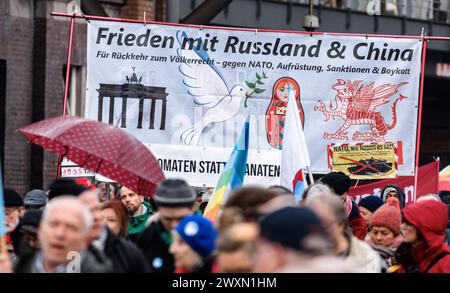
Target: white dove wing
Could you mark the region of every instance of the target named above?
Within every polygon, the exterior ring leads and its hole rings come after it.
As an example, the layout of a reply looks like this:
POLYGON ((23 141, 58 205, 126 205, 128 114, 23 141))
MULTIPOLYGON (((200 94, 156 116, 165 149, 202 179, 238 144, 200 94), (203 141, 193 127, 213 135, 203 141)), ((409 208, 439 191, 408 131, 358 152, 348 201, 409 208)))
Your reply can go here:
MULTIPOLYGON (((229 95, 229 89, 219 73, 211 66, 207 64, 189 64, 183 63, 178 67, 183 76, 183 82, 188 88, 188 92, 194 99, 195 103, 211 108, 215 106, 222 101, 223 98, 229 95)), ((186 50, 178 49, 180 55, 192 60, 201 60, 200 56, 192 50, 186 50)))

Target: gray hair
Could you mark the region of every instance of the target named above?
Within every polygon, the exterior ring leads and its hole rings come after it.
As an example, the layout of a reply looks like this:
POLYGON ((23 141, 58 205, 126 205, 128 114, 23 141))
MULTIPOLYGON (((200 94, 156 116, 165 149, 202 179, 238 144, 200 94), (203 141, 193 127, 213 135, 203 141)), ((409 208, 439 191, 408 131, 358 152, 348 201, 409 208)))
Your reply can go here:
POLYGON ((302 199, 305 200, 309 197, 319 193, 324 193, 332 195, 336 195, 335 194, 331 189, 331 188, 326 185, 322 183, 318 182, 319 183, 315 183, 307 187, 303 194, 302 199))
POLYGON ((90 231, 92 227, 93 221, 93 217, 90 211, 77 197, 71 196, 60 196, 55 198, 48 202, 43 212, 41 223, 47 220, 47 219, 52 213, 55 209, 63 205, 69 205, 79 210, 82 216, 83 222, 83 228, 86 233, 90 231))
POLYGON ((305 206, 310 206, 317 203, 327 205, 332 213, 335 219, 339 223, 346 223, 347 219, 344 207, 338 196, 337 196, 326 186, 325 186, 328 190, 328 192, 323 188, 324 184, 316 184, 319 185, 323 185, 313 189, 315 190, 308 195, 305 201, 305 206))

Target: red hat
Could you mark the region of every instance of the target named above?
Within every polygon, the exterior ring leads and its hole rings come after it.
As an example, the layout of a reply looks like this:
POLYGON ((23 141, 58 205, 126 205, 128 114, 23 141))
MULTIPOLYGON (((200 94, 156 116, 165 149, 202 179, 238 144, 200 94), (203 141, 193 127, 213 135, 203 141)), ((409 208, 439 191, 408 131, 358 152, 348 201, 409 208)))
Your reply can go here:
POLYGON ((81 178, 77 178, 74 180, 75 182, 76 183, 83 186, 84 187, 91 190, 97 190, 97 189, 92 182, 88 179, 80 177, 81 178))
POLYGON ((401 212, 399 208, 395 205, 385 204, 375 211, 372 217, 371 222, 371 226, 381 226, 385 227, 394 233, 396 236, 400 234, 401 224, 401 212))

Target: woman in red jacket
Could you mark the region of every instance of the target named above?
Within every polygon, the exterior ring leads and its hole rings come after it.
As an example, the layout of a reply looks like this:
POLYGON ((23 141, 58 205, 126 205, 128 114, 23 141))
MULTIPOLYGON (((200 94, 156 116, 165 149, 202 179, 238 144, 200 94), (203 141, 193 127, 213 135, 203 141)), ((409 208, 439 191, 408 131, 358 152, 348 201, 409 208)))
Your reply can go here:
POLYGON ((402 264, 401 272, 411 272, 410 268, 415 266, 418 273, 450 273, 450 249, 445 243, 445 233, 448 217, 448 210, 446 205, 441 202, 433 200, 428 200, 421 202, 408 205, 402 211, 403 217, 401 230, 404 237, 404 245, 410 246, 410 256, 411 263, 408 265, 402 264))

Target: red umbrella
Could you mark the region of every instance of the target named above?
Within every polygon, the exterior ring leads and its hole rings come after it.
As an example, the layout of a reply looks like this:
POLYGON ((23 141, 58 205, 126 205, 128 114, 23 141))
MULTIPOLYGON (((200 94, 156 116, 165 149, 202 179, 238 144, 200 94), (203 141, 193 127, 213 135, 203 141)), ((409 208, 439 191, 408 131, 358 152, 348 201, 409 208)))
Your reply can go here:
POLYGON ((110 178, 140 194, 148 196, 152 196, 157 185, 164 180, 164 175, 156 159, 147 147, 134 137, 117 127, 96 121, 83 119, 78 117, 60 117, 37 122, 19 129, 31 142, 41 146, 47 150, 61 154, 82 167, 110 178))

